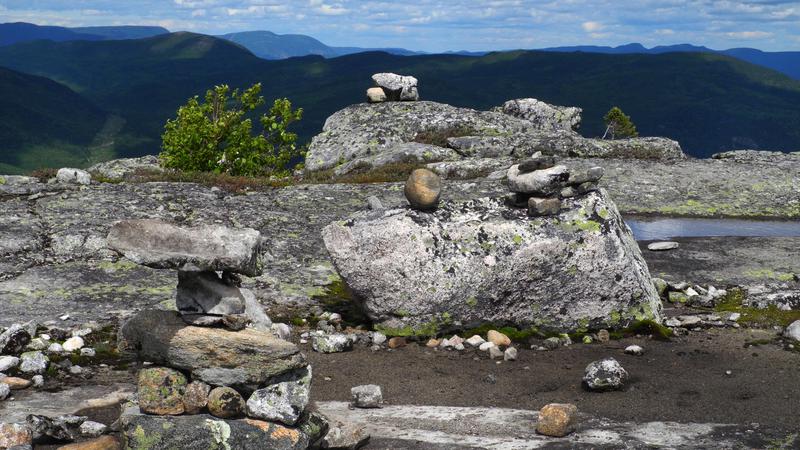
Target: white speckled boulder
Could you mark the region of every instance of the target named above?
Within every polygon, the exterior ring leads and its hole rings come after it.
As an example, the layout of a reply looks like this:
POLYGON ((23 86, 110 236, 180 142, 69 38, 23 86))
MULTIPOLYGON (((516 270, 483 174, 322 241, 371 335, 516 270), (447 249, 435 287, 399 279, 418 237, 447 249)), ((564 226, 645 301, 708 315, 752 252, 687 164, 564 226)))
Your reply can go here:
POLYGON ((563 201, 564 210, 554 217, 528 218, 525 209, 512 209, 498 199, 482 198, 466 202, 444 202, 435 213, 426 213, 405 209, 358 213, 346 221, 333 223, 323 230, 324 242, 339 273, 362 303, 367 315, 389 335, 429 334, 450 327, 464 327, 487 323, 501 323, 561 332, 577 330, 624 327, 637 320, 661 320, 661 306, 645 262, 629 228, 623 222, 616 207, 603 190, 563 201))

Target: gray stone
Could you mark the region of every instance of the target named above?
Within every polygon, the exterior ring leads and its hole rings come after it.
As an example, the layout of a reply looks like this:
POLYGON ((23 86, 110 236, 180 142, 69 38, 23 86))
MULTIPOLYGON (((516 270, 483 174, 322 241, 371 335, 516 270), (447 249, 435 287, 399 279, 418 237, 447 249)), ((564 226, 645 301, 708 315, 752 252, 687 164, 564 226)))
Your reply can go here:
POLYGON ((62 345, 63 344, 55 343, 51 343, 47 348, 47 352, 53 354, 57 354, 64 353, 64 349, 62 345))
POLYGON ((73 441, 77 439, 81 436, 80 427, 87 419, 87 417, 81 416, 68 415, 51 418, 46 416, 32 414, 26 417, 26 423, 32 434, 33 443, 48 443, 52 441, 73 441))
POLYGON ((154 268, 182 269, 186 264, 192 264, 201 270, 226 271, 252 276, 261 275, 261 268, 258 261, 261 239, 260 232, 249 228, 235 229, 217 225, 207 225, 190 228, 183 228, 157 220, 124 220, 113 225, 107 237, 109 247, 121 253, 133 262, 154 268))
POLYGON ((73 352, 81 349, 85 344, 84 340, 80 336, 75 336, 66 340, 62 345, 65 352, 73 352))
POLYGON ((443 147, 415 142, 407 142, 393 146, 373 155, 369 155, 357 158, 336 168, 334 174, 339 176, 354 172, 363 172, 393 164, 422 164, 433 163, 443 161, 456 161, 462 158, 458 152, 452 149, 443 147))
POLYGON ((363 385, 351 388, 351 405, 358 408, 378 408, 382 406, 383 400, 382 392, 380 386, 376 385, 363 385))
POLYGON ((313 350, 322 353, 334 353, 347 351, 351 350, 353 346, 353 342, 347 335, 341 334, 324 334, 322 335, 315 335, 311 337, 311 341, 313 350))
POLYGON ((626 354, 630 354, 636 356, 640 356, 644 354, 644 350, 641 346, 635 345, 631 345, 627 347, 624 350, 626 354))
POLYGON ((0 355, 17 354, 21 352, 30 341, 31 337, 28 331, 22 326, 18 324, 14 324, 6 330, 0 335, 0 355))
POLYGON ((506 101, 498 110, 506 114, 526 120, 532 123, 535 128, 546 130, 564 130, 569 131, 576 130, 580 127, 582 109, 577 107, 558 106, 549 104, 533 98, 525 98, 506 101))
POLYGON ((387 99, 391 101, 415 101, 419 99, 418 88, 418 80, 411 76, 404 76, 391 73, 379 73, 373 75, 372 78, 376 85, 384 90, 387 99))
POLYGON ((383 89, 379 87, 373 87, 368 89, 367 89, 366 93, 367 99, 369 103, 379 103, 384 102, 388 99, 383 89))
POLYGON ((309 437, 300 430, 273 423, 250 419, 234 420, 222 420, 206 414, 182 416, 153 416, 126 412, 120 419, 125 448, 138 449, 171 449, 194 450, 222 449, 263 450, 303 450, 309 447, 309 437))
POLYGON ((547 169, 524 173, 519 172, 519 165, 514 165, 509 168, 507 175, 509 188, 512 192, 528 194, 545 197, 551 196, 560 192, 569 177, 569 171, 566 166, 560 165, 547 169))
POLYGON ((507 361, 516 361, 518 356, 518 352, 516 348, 514 347, 509 347, 505 350, 504 355, 504 360, 507 361))
POLYGON ((320 447, 324 449, 357 449, 363 446, 369 441, 370 437, 364 425, 342 420, 333 420, 329 422, 329 429, 321 441, 320 447))
POLYGON ((98 174, 109 180, 116 181, 122 180, 139 172, 163 172, 164 169, 159 165, 158 157, 154 155, 148 155, 138 158, 126 158, 113 160, 96 164, 86 170, 91 173, 98 174))
POLYGON ((378 332, 373 332, 372 335, 372 343, 376 345, 381 345, 387 342, 387 337, 385 334, 378 332))
POLYGON ((183 397, 184 410, 186 414, 199 414, 208 404, 208 397, 211 389, 209 385, 200 381, 193 381, 186 386, 183 397))
POLYGON ((440 177, 435 173, 427 169, 416 169, 410 175, 405 185, 404 192, 405 196, 412 208, 425 211, 435 209, 439 203, 442 186, 440 177))
POLYGON ((664 251, 671 250, 679 248, 679 243, 672 241, 665 241, 661 242, 655 242, 648 244, 647 248, 651 251, 664 251))
POLYGON ((19 364, 20 360, 18 357, 10 356, 0 356, 0 372, 6 372, 17 367, 19 364))
POLYGON ((800 320, 795 321, 785 328, 783 335, 788 338, 797 342, 800 342, 800 320))
POLYGON ((212 271, 179 270, 178 275, 178 282, 176 300, 176 307, 181 313, 218 315, 241 314, 245 313, 245 300, 238 287, 226 284, 216 272, 212 271))
POLYGON ((621 390, 629 376, 627 372, 614 358, 609 357, 591 363, 586 367, 583 379, 583 384, 588 390, 601 392, 604 391, 621 390))
POLYGON ((253 292, 248 289, 241 288, 240 291, 245 303, 245 313, 251 322, 251 327, 260 331, 269 331, 273 324, 271 320, 266 313, 263 306, 259 302, 253 293, 253 292))
POLYGON ((489 346, 488 352, 489 350, 489 357, 494 360, 495 359, 499 359, 504 358, 504 353, 500 348, 495 345, 490 347, 489 346))
POLYGON ((101 423, 93 421, 87 420, 80 425, 79 430, 81 436, 94 438, 103 435, 107 431, 108 427, 101 423))
POLYGON ((38 388, 40 388, 44 386, 44 379, 43 375, 34 375, 31 379, 33 387, 38 388))
POLYGON ((35 351, 31 352, 25 352, 20 355, 20 361, 19 370, 24 373, 29 374, 41 374, 45 372, 49 363, 49 358, 40 351, 35 351))
POLYGON ((622 328, 636 320, 661 319, 661 306, 646 265, 634 238, 605 192, 601 191, 564 201, 564 209, 557 220, 548 218, 529 219, 526 212, 508 208, 498 199, 482 198, 464 202, 445 202, 435 213, 422 213, 406 209, 389 210, 379 217, 363 212, 354 214, 345 222, 334 222, 323 230, 323 239, 336 268, 347 285, 362 302, 366 313, 381 330, 388 335, 436 329, 454 321, 462 324, 507 323, 522 327, 537 326, 561 332, 585 328, 622 328), (524 309, 517 308, 519 304, 530 305, 524 309))
POLYGON ((375 196, 369 196, 367 199, 367 203, 370 210, 377 211, 383 210, 384 208, 382 202, 375 196))
POLYGON ((11 392, 11 387, 7 384, 2 382, 2 379, 0 379, 0 401, 4 400, 9 396, 11 392))
POLYGON ((79 169, 71 168, 62 168, 57 171, 56 179, 59 183, 76 184, 87 185, 91 184, 91 175, 87 172, 83 170, 79 169))
POLYGON ((290 426, 295 425, 302 415, 309 401, 312 376, 311 368, 307 367, 292 373, 284 375, 273 380, 269 386, 259 389, 252 393, 246 404, 247 414, 250 417, 272 421, 276 421, 290 426))
POLYGON ((558 197, 552 198, 543 198, 531 197, 528 201, 528 215, 532 217, 551 216, 559 214, 561 206, 561 201, 558 197))
POLYGON ((567 182, 568 184, 577 186, 586 183, 591 183, 599 181, 603 176, 605 172, 603 168, 597 166, 589 168, 585 171, 575 173, 571 173, 567 182))
POLYGON ((234 332, 222 329, 186 326, 176 312, 150 310, 141 312, 122 326, 120 346, 122 350, 136 352, 141 359, 191 372, 192 380, 199 380, 214 386, 228 386, 245 391, 252 391, 276 376, 306 366, 305 358, 294 344, 274 337, 271 333, 252 329, 234 332))
POLYGON ((518 168, 519 172, 524 174, 530 172, 537 170, 541 170, 548 169, 556 165, 556 159, 552 156, 545 156, 538 154, 521 162, 518 168))
POLYGON ((288 340, 291 336, 291 328, 288 324, 282 323, 275 323, 270 327, 273 334, 279 338, 284 340, 288 340))

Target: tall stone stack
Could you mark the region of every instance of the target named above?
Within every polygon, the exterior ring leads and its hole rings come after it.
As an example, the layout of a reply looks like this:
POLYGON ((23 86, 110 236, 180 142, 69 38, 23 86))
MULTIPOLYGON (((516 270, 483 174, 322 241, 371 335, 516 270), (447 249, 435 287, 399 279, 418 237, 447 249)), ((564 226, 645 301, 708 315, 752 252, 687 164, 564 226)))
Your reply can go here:
POLYGON ((133 261, 154 268, 178 270, 177 311, 145 310, 130 320, 120 330, 120 350, 135 353, 139 359, 153 364, 142 369, 138 377, 138 404, 129 406, 120 418, 126 448, 237 448, 304 449, 324 434, 326 425, 323 417, 308 411, 311 382, 311 367, 295 345, 276 336, 270 330, 270 321, 251 292, 240 287, 239 275, 256 276, 262 272, 258 262, 261 237, 258 231, 250 229, 231 229, 220 226, 183 228, 151 219, 117 222, 108 235, 108 245, 133 261))
POLYGON ((392 73, 377 73, 372 76, 375 86, 367 90, 367 98, 370 103, 378 103, 390 101, 419 101, 418 80, 412 76, 405 76, 392 73))
POLYGON ((509 168, 507 175, 509 188, 512 193, 509 197, 509 203, 516 207, 527 207, 529 216, 534 217, 558 215, 562 206, 562 199, 576 197, 598 189, 598 181, 602 178, 604 171, 602 167, 593 167, 584 172, 572 173, 565 165, 556 165, 556 159, 552 156, 543 155, 539 152, 520 163, 509 168))

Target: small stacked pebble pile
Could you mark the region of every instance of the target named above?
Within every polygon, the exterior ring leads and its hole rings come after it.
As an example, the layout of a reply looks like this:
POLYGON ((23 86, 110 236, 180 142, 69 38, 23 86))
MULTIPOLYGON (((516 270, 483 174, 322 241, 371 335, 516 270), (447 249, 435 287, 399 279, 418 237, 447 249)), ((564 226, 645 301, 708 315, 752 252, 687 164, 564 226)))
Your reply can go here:
POLYGON ((544 155, 539 151, 532 156, 519 164, 510 167, 507 174, 508 178, 508 186, 512 193, 508 198, 508 203, 514 207, 527 207, 529 216, 536 217, 557 215, 562 207, 562 199, 579 196, 598 189, 598 181, 602 178, 604 171, 602 167, 593 167, 584 172, 572 173, 565 165, 557 165, 555 157, 544 155))
POLYGON ((392 73, 377 73, 372 76, 375 86, 367 90, 367 98, 370 103, 380 103, 390 101, 419 101, 419 95, 417 86, 418 80, 412 76, 405 76, 392 73))

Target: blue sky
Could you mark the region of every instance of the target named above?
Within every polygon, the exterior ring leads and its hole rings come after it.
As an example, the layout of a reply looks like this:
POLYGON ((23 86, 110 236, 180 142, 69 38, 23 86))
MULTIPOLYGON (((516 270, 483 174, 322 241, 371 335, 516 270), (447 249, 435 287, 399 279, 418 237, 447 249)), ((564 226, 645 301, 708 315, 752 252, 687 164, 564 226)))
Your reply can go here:
POLYGON ((211 34, 250 30, 269 30, 278 33, 297 33, 311 35, 330 45, 373 47, 401 47, 425 51, 533 48, 568 45, 618 45, 638 41, 648 46, 686 42, 718 49, 747 46, 769 50, 800 50, 800 0, 758 0, 742 1, 720 0, 571 0, 547 1, 521 0, 431 0, 407 1, 331 0, 0 0, 0 22, 24 21, 42 24, 69 26, 137 24, 161 25, 173 31, 185 30, 211 34))

